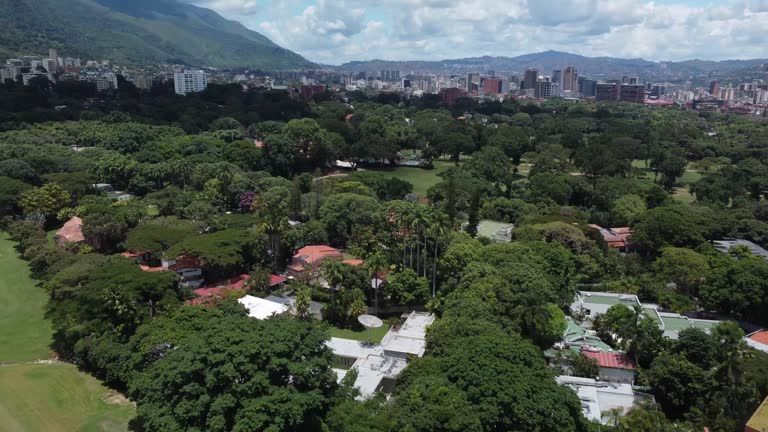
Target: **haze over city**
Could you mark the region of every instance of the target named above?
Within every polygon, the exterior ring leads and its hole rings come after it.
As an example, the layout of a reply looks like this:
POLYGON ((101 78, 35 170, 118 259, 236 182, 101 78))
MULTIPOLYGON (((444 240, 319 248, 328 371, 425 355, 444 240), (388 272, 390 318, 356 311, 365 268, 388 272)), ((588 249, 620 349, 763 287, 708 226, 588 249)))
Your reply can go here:
POLYGON ((460 0, 454 1, 432 0, 338 0, 184 0, 190 3, 213 9, 224 16, 241 22, 250 29, 263 33, 279 45, 297 52, 312 61, 334 65, 353 60, 438 60, 488 55, 511 56, 552 49, 586 55, 677 61, 696 58, 710 60, 760 58, 768 57, 765 35, 768 31, 768 0, 701 1, 689 0, 638 1, 634 0, 460 0))

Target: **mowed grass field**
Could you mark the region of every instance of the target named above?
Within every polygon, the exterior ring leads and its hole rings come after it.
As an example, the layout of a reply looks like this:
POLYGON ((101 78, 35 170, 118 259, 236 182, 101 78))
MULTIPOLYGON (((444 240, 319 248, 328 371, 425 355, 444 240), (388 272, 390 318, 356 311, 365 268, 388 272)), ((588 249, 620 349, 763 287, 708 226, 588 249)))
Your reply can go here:
POLYGON ((50 358, 51 326, 44 316, 47 294, 29 275, 28 264, 19 258, 12 243, 4 233, 0 233, 0 432, 34 432, 38 431, 65 432, 106 432, 127 431, 128 422, 135 414, 134 406, 104 387, 93 377, 77 370, 74 365, 62 363, 32 363, 50 358))
POLYGON ((31 361, 50 358, 51 328, 49 322, 44 319, 44 313, 47 295, 44 289, 37 286, 37 282, 30 278, 27 263, 19 258, 13 244, 4 233, 0 233, 0 363, 31 361))
POLYGON ((434 169, 427 169, 416 167, 401 167, 381 169, 370 169, 370 171, 378 172, 398 178, 407 181, 413 185, 413 192, 420 196, 426 196, 428 189, 443 180, 439 174, 456 165, 452 162, 444 161, 434 161, 434 169))
POLYGON ((7 432, 45 431, 50 432, 120 432, 128 430, 128 421, 136 415, 133 405, 123 398, 104 387, 92 376, 78 371, 74 365, 60 363, 58 364, 23 364, 0 366, 0 431, 7 432))
MULTIPOLYGON (((335 327, 331 327, 329 332, 331 337, 335 337, 363 341, 368 341, 368 332, 366 329, 357 331, 347 329, 343 329, 335 327)), ((388 331, 390 327, 385 324, 384 326, 370 330, 370 336, 371 342, 377 343, 381 341, 388 331)))

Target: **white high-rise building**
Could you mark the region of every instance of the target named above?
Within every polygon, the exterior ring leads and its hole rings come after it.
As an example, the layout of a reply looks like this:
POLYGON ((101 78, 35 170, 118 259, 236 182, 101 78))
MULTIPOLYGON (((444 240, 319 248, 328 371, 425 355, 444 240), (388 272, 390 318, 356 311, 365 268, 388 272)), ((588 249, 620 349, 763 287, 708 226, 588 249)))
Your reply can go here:
POLYGON ((52 73, 56 72, 57 68, 57 64, 55 59, 47 58, 42 60, 42 64, 43 68, 45 68, 48 73, 52 73))
POLYGON ((180 95, 184 95, 191 93, 204 91, 207 87, 208 83, 208 78, 206 73, 200 69, 196 71, 190 71, 178 72, 174 74, 175 90, 176 94, 180 95))
MULTIPOLYGON (((60 66, 58 52, 56 49, 50 48, 52 49, 49 49, 49 58, 56 62, 56 66, 60 66)), ((53 71, 49 70, 50 73, 54 73, 55 69, 53 71)))

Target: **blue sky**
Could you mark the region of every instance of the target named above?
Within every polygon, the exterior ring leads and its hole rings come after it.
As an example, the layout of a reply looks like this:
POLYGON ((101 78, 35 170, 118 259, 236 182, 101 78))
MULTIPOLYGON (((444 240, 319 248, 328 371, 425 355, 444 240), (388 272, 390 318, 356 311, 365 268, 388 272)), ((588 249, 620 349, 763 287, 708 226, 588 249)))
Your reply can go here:
POLYGON ((432 60, 489 55, 511 56, 553 49, 591 56, 642 57, 651 60, 681 60, 695 58, 717 60, 735 58, 768 58, 768 0, 729 0, 713 1, 689 0, 350 0, 184 0, 213 10, 267 36, 280 45, 295 51, 313 61, 329 64, 338 64, 353 60, 385 59, 390 60, 432 60))

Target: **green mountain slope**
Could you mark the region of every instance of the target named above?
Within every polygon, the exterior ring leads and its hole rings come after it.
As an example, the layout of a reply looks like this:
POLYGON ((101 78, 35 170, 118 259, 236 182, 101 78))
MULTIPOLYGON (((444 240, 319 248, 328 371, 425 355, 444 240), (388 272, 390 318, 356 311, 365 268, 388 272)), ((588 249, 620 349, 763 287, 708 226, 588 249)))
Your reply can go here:
POLYGON ((21 55, 46 55, 49 48, 57 48, 61 55, 93 59, 107 59, 124 64, 146 64, 166 62, 183 63, 198 66, 262 68, 266 70, 308 67, 313 64, 296 53, 280 47, 263 35, 249 30, 239 23, 225 19, 211 10, 190 5, 173 0, 0 0, 0 56, 21 55))

